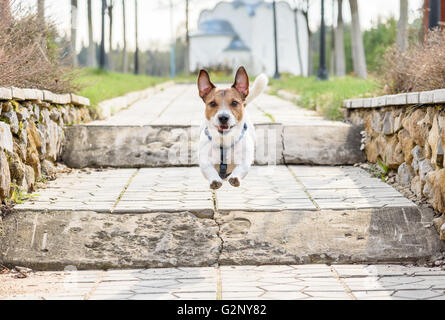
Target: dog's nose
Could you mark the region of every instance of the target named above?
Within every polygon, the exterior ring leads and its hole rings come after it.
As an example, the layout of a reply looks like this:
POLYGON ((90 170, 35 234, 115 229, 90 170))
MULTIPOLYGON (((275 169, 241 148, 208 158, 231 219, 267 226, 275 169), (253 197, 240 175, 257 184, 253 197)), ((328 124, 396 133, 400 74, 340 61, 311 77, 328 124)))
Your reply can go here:
POLYGON ((229 116, 225 114, 223 114, 218 117, 218 118, 221 124, 227 124, 228 120, 229 120, 229 116))

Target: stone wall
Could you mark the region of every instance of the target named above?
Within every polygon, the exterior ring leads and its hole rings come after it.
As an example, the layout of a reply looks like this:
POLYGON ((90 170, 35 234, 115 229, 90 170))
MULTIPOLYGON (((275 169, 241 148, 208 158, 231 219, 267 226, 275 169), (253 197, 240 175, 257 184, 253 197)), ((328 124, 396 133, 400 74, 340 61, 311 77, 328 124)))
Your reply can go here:
POLYGON ((90 112, 88 99, 72 94, 57 95, 50 92, 32 89, 6 88, 0 88, 0 205, 3 200, 10 198, 13 193, 33 191, 36 182, 45 178, 55 176, 55 163, 61 151, 62 141, 64 137, 64 126, 90 121, 92 116, 90 112))
MULTIPOLYGON (((354 125, 363 126, 362 137, 362 149, 364 148, 368 161, 374 163, 380 161, 385 164, 395 177, 396 183, 410 190, 418 200, 426 202, 439 212, 445 213, 445 162, 443 145, 445 145, 445 90, 434 90, 425 92, 394 95, 363 99, 348 100, 344 102, 345 117, 354 125)), ((441 239, 445 241, 445 220, 443 216, 435 221, 441 234, 441 239)))

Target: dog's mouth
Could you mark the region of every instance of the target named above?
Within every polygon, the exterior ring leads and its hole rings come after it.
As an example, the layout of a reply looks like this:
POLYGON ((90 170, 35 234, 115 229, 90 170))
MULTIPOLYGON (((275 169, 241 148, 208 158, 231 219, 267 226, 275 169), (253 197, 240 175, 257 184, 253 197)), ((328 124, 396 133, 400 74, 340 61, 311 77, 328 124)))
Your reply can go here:
POLYGON ((223 133, 222 134, 229 132, 233 127, 234 126, 224 125, 219 125, 217 128, 219 133, 223 133))

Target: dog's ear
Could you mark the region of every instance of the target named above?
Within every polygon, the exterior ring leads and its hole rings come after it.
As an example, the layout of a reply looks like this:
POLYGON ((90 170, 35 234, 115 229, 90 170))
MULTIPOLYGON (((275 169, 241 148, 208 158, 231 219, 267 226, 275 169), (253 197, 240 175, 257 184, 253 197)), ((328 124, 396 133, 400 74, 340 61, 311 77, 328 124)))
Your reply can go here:
POLYGON ((241 66, 237 71, 234 84, 231 86, 234 88, 239 92, 240 92, 244 99, 249 93, 249 79, 246 71, 244 67, 241 66))
POLYGON ((207 71, 202 69, 199 74, 197 84, 198 84, 199 94, 201 98, 203 98, 214 88, 215 88, 214 84, 210 81, 210 79, 209 75, 207 71))

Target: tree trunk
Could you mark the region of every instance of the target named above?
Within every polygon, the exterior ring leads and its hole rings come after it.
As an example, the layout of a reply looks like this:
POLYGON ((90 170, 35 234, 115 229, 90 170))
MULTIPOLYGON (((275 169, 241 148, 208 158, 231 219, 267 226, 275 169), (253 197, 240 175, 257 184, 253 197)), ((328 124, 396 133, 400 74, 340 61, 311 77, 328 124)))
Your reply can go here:
POLYGON ((337 77, 341 77, 345 76, 346 72, 345 50, 344 47, 344 32, 343 15, 342 10, 343 0, 338 0, 338 4, 337 25, 335 32, 335 73, 337 77))
POLYGON ((308 12, 309 8, 309 2, 307 2, 307 6, 305 11, 303 11, 303 14, 305 18, 306 22, 306 26, 308 34, 308 70, 307 74, 308 76, 312 76, 313 74, 313 61, 312 42, 312 33, 309 26, 308 12))
POLYGON ((105 59, 106 61, 105 54, 105 20, 106 4, 106 0, 102 0, 101 21, 101 35, 100 54, 99 65, 101 69, 104 69, 105 67, 105 59))
POLYGON ((329 73, 332 75, 336 74, 335 73, 335 66, 336 62, 335 53, 335 27, 334 29, 335 13, 334 9, 335 7, 335 0, 332 0, 332 18, 331 33, 330 46, 331 44, 330 57, 330 62, 329 73))
POLYGON ((72 60, 72 64, 75 68, 76 67, 78 66, 78 62, 76 50, 77 36, 77 14, 78 4, 77 0, 71 0, 71 52, 70 52, 72 60))
POLYGON ((93 36, 93 32, 92 11, 92 0, 88 0, 87 4, 88 16, 88 34, 89 44, 88 48, 87 65, 90 67, 95 67, 96 65, 96 59, 95 46, 93 36))
POLYGON ((362 34, 360 28, 360 23, 357 0, 349 0, 350 7, 351 11, 351 40, 352 54, 354 73, 359 77, 365 79, 367 78, 367 69, 362 34))
POLYGON ((112 45, 113 37, 113 7, 114 5, 113 0, 110 0, 110 3, 108 7, 109 25, 109 53, 108 58, 109 68, 112 72, 114 70, 113 51, 113 43, 112 45))
POLYGON ((123 72, 126 73, 128 72, 128 62, 127 49, 126 30, 126 15, 125 0, 122 0, 123 20, 123 72))
POLYGON ((190 63, 189 59, 190 53, 189 51, 190 49, 189 27, 189 0, 186 0, 186 13, 185 11, 186 17, 186 28, 185 55, 185 61, 184 68, 185 74, 189 75, 190 63))
POLYGON ((38 0, 37 4, 38 8, 37 7, 38 18, 40 22, 44 23, 45 19, 45 0, 38 0))
POLYGON ((408 0, 400 0, 400 17, 397 26, 397 44, 398 48, 402 51, 406 51, 408 46, 408 0))
POLYGON ((139 55, 138 36, 138 0, 135 0, 135 41, 136 45, 134 61, 134 72, 135 74, 139 74, 139 55))

